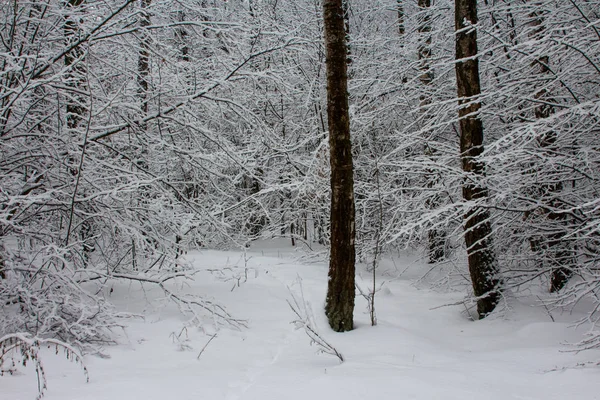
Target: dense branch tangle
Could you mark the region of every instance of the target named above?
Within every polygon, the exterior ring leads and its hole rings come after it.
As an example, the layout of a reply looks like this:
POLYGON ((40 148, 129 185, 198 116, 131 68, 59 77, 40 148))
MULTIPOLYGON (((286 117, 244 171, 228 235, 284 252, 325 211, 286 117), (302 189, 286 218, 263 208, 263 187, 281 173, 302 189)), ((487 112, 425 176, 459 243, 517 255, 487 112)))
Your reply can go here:
MULTIPOLYGON (((350 1, 342 15, 343 39, 351 41, 351 79, 339 95, 350 93, 346 116, 327 118, 324 21, 320 3, 311 0, 232 2, 79 1, 2 2, 0 78, 0 245, 0 286, 15 278, 23 290, 35 290, 26 284, 28 273, 68 280, 70 271, 87 271, 98 285, 110 276, 159 279, 185 270, 181 256, 188 248, 223 244, 250 245, 254 238, 288 237, 298 243, 327 245, 339 240, 330 235, 330 174, 345 181, 343 195, 349 200, 350 154, 354 173, 357 260, 366 261, 379 257, 379 250, 422 249, 440 276, 448 264, 457 266, 446 280, 452 284, 467 280, 465 256, 484 265, 483 272, 471 275, 475 284, 488 275, 493 278, 473 292, 485 316, 499 299, 500 276, 511 290, 536 284, 559 292, 551 298, 566 306, 587 293, 596 305, 599 239, 598 206, 600 155, 598 147, 600 72, 597 1, 480 1, 479 20, 470 15, 453 20, 453 1, 350 1), (352 128, 352 148, 345 132, 340 147, 328 145, 326 130, 346 132, 346 125, 352 128), (571 273, 579 276, 577 283, 566 280, 571 273), (345 157, 340 163, 329 157, 341 154, 345 157)), ((354 298, 349 279, 344 282, 346 300, 354 298)), ((31 301, 43 321, 46 309, 31 301)), ((89 307, 109 313, 103 302, 89 307)), ((460 0, 459 11, 475 3, 460 0)), ((70 294, 53 292, 54 302, 70 294)), ((353 207, 340 208, 346 218, 353 207)), ((60 287, 80 290, 61 281, 60 287)))
MULTIPOLYGON (((4 304, 21 304, 22 315, 18 313, 1 330, 28 330, 35 335, 56 335, 74 344, 111 342, 106 330, 115 324, 111 307, 101 298, 102 288, 111 279, 133 279, 162 287, 167 295, 186 311, 202 309, 233 321, 222 308, 201 298, 184 297, 165 287, 161 278, 189 268, 178 259, 187 248, 213 243, 240 242, 237 215, 223 210, 242 210, 247 201, 235 197, 238 176, 254 171, 253 161, 240 156, 249 146, 236 140, 242 132, 266 129, 247 106, 234 97, 234 79, 244 88, 250 66, 266 56, 303 42, 293 35, 271 35, 259 43, 246 30, 243 9, 228 8, 232 21, 221 19, 223 10, 213 7, 199 8, 187 3, 186 18, 203 22, 188 24, 171 3, 145 4, 141 15, 131 1, 116 3, 92 3, 75 0, 69 2, 27 3, 18 2, 2 3, 2 35, 3 55, 0 80, 2 155, 0 162, 0 301, 4 304), (27 320, 34 314, 41 321, 51 321, 52 306, 77 293, 82 309, 60 309, 63 323, 33 326, 27 320), (82 270, 96 279, 98 297, 86 295, 77 273, 82 270), (82 318, 83 330, 69 328, 71 313, 82 318), (173 42, 190 41, 183 53, 170 51, 173 42), (39 280, 26 277, 33 274, 54 288, 40 292, 39 280), (184 62, 188 80, 178 78, 184 62)), ((1 318, 8 318, 16 307, 6 307, 1 318)))

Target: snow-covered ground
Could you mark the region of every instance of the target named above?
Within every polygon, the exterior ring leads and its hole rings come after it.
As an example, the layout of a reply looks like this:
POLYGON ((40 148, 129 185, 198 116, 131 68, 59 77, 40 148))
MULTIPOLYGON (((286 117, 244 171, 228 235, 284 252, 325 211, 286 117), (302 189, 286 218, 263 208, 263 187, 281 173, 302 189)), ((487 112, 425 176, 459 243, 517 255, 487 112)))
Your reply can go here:
MULTIPOLYGON (((415 273, 399 273, 407 267, 397 262, 398 270, 380 270, 379 275, 387 280, 376 300, 378 325, 371 328, 364 298, 357 297, 355 314, 356 330, 341 334, 330 331, 322 312, 327 276, 327 265, 299 263, 290 252, 273 249, 260 251, 253 248, 245 255, 240 252, 201 251, 188 254, 188 259, 199 269, 222 269, 223 275, 205 272, 182 289, 215 298, 237 317, 246 319, 248 328, 240 330, 222 328, 216 331, 209 324, 203 329, 182 327, 185 319, 173 306, 162 301, 160 291, 149 287, 118 285, 113 288, 112 299, 122 311, 146 312, 146 319, 126 319, 127 329, 121 336, 119 345, 106 348, 109 358, 85 356, 91 380, 87 384, 78 366, 49 350, 43 353, 48 382, 47 400, 188 400, 247 400, 388 399, 417 400, 600 399, 600 368, 579 368, 583 362, 600 359, 600 352, 572 353, 564 343, 579 341, 587 328, 575 329, 568 326, 575 316, 554 315, 555 323, 544 308, 531 306, 524 300, 515 301, 499 316, 476 322, 469 320, 462 306, 438 307, 460 301, 462 293, 442 293, 414 286, 415 273), (319 332, 342 353, 346 360, 341 364, 334 356, 319 354, 303 330, 290 323, 296 318, 286 301, 291 298, 290 290, 300 296, 299 278, 319 332), (217 336, 205 347, 215 332, 217 336)), ((29 365, 16 375, 0 377, 0 400, 33 400, 38 392, 35 373, 29 365)))

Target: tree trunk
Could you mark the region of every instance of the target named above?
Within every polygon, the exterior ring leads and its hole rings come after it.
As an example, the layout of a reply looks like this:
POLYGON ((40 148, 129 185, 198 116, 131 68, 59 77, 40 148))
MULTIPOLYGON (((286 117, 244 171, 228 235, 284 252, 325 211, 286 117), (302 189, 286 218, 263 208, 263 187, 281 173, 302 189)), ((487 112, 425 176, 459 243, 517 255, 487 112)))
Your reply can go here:
POLYGON ((0 279, 6 279, 5 265, 4 256, 4 247, 1 241, 3 237, 3 235, 1 235, 0 238, 0 279))
MULTIPOLYGON (((189 53, 190 51, 188 40, 188 33, 184 25, 181 26, 176 29, 176 36, 178 40, 180 49, 180 57, 181 61, 187 62, 191 61, 189 53)), ((178 11, 178 21, 184 24, 185 20, 185 15, 184 11, 178 11)))
MULTIPOLYGON (((564 287, 572 275, 575 267, 575 255, 569 243, 564 240, 565 230, 561 227, 568 222, 566 214, 554 211, 564 207, 558 195, 564 189, 561 181, 540 184, 536 189, 536 200, 545 205, 542 214, 553 226, 552 233, 543 238, 531 238, 531 247, 536 256, 541 268, 546 267, 544 261, 547 260, 551 269, 550 278, 550 292, 557 292, 564 287), (546 254, 539 254, 544 250, 546 254)), ((534 108, 534 114, 537 120, 549 118, 556 111, 552 105, 554 101, 547 89, 543 88, 534 93, 534 98, 540 102, 534 108)), ((531 1, 534 10, 530 14, 532 31, 529 36, 534 40, 539 40, 543 38, 545 32, 544 17, 542 10, 542 2, 531 1)), ((541 56, 533 64, 534 72, 543 84, 551 73, 549 66, 549 56, 541 56)), ((555 131, 549 130, 542 135, 539 140, 540 147, 549 153, 553 153, 559 150, 556 144, 557 136, 555 131)))
MULTIPOLYGON (((487 188, 477 184, 477 180, 485 175, 485 165, 477 158, 483 153, 483 124, 478 114, 480 107, 479 96, 481 92, 477 54, 477 35, 474 26, 478 24, 477 15, 476 0, 455 0, 456 62, 455 67, 459 105, 460 144, 462 168, 466 175, 471 175, 463 182, 463 196, 466 202, 476 201, 487 197, 487 188)), ((499 269, 493 249, 488 210, 478 207, 471 207, 464 217, 465 240, 467 248, 469 270, 475 295, 478 299, 477 308, 479 318, 483 318, 494 310, 499 300, 501 283, 499 277, 499 269)))
POLYGON ((398 24, 398 28, 399 34, 403 39, 405 32, 405 20, 404 9, 403 4, 404 0, 397 0, 397 8, 398 24))
MULTIPOLYGON (((350 65, 352 62, 352 51, 350 43, 350 9, 349 0, 342 0, 343 13, 344 17, 344 25, 345 37, 346 41, 347 65, 350 65)), ((348 71, 348 75, 352 74, 348 71)))
MULTIPOLYGON (((432 54, 431 47, 432 40, 431 35, 431 0, 418 0, 419 13, 420 17, 418 26, 419 38, 418 53, 420 74, 419 78, 422 84, 426 87, 432 83, 434 77, 431 68, 431 58, 432 54)), ((431 97, 429 93, 425 92, 420 98, 422 105, 426 105, 431 103, 431 97)))
POLYGON ((138 52, 138 75, 137 79, 138 85, 138 90, 141 101, 141 109, 144 118, 148 113, 148 96, 149 84, 150 66, 149 62, 150 50, 150 39, 147 27, 151 25, 150 14, 148 10, 151 4, 151 0, 141 0, 141 7, 139 20, 140 32, 140 48, 138 52))
MULTIPOLYGON (((418 0, 419 13, 420 17, 418 25, 419 39, 418 51, 419 67, 420 72, 419 79, 422 85, 422 93, 420 97, 420 103, 421 111, 424 116, 424 123, 426 126, 431 117, 427 113, 427 107, 432 103, 431 92, 431 86, 434 78, 434 74, 431 65, 432 52, 431 47, 432 40, 431 35, 431 0, 418 0)), ((428 244, 428 263, 435 263, 440 261, 445 258, 445 244, 446 240, 444 231, 437 228, 432 228, 427 232, 428 244)), ((439 174, 433 170, 429 170, 426 178, 427 180, 426 185, 429 189, 433 188, 440 179, 439 174)), ((427 201, 426 208, 433 209, 439 207, 440 201, 439 196, 436 195, 427 201)), ((425 136, 425 139, 428 143, 425 148, 425 156, 434 158, 437 151, 429 142, 425 136)))
MULTIPOLYGON (((84 61, 85 55, 84 49, 79 45, 65 54, 64 59, 64 64, 66 68, 66 86, 73 89, 66 99, 66 119, 69 137, 71 141, 75 142, 79 140, 76 130, 82 123, 88 111, 87 96, 80 94, 87 90, 87 69, 84 61)), ((67 46, 78 40, 81 34, 80 22, 77 15, 80 7, 84 4, 84 0, 68 0, 65 4, 67 8, 64 18, 63 32, 67 46)), ((90 254, 94 251, 95 247, 91 239, 93 235, 93 228, 92 221, 84 218, 80 223, 78 236, 82 245, 81 256, 84 267, 88 264, 90 254)), ((78 157, 68 155, 69 172, 75 179, 74 187, 76 191, 82 174, 82 164, 78 165, 78 157)), ((71 232, 71 226, 74 216, 74 209, 71 209, 70 221, 67 229, 66 244, 68 245, 71 232)))
MULTIPOLYGON (((76 129, 83 119, 86 112, 86 98, 78 94, 85 89, 85 67, 83 62, 84 52, 81 46, 78 46, 65 54, 64 63, 67 68, 66 79, 66 85, 75 89, 72 94, 67 98, 66 105, 66 115, 67 127, 71 130, 76 129)), ((79 38, 80 31, 79 26, 74 15, 79 7, 83 4, 83 0, 68 0, 66 3, 68 10, 65 16, 64 31, 65 38, 68 46, 79 38)))
POLYGON ((324 29, 326 53, 327 81, 327 111, 328 115, 331 175, 331 244, 328 286, 325 311, 332 329, 339 332, 352 330, 355 293, 355 213, 353 179, 353 172, 348 105, 347 78, 347 49, 342 0, 324 0, 323 6, 324 14, 324 29))

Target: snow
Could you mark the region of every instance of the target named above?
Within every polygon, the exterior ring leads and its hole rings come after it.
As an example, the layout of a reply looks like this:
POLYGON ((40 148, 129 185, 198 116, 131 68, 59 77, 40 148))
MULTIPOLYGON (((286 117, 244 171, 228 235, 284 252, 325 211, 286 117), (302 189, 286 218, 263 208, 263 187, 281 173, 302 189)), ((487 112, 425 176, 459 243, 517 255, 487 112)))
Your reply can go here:
MULTIPOLYGON (((44 350, 43 361, 49 382, 45 400, 111 400, 120 399, 291 400, 344 399, 463 400, 468 399, 507 400, 600 399, 600 369, 579 367, 585 362, 599 360, 599 352, 572 353, 565 343, 579 341, 587 330, 583 327, 576 329, 570 326, 573 315, 553 315, 555 323, 543 307, 533 307, 527 298, 513 299, 508 309, 486 320, 473 322, 467 316, 462 305, 439 307, 461 301, 464 293, 436 291, 414 285, 416 273, 402 273, 410 261, 396 261, 399 270, 382 268, 378 274, 387 281, 376 299, 378 325, 371 328, 364 298, 358 297, 355 312, 356 330, 338 335, 329 329, 322 311, 327 279, 326 264, 299 262, 291 249, 264 248, 258 251, 254 246, 245 253, 230 251, 205 251, 188 253, 188 260, 199 270, 223 270, 222 275, 202 271, 195 282, 180 283, 180 289, 216 298, 235 316, 246 319, 248 328, 240 330, 224 327, 217 330, 209 322, 202 328, 184 327, 186 318, 162 298, 159 289, 139 285, 115 284, 111 298, 120 310, 136 313, 145 313, 146 317, 126 319, 127 329, 120 334, 119 344, 105 349, 109 358, 87 355, 84 359, 90 374, 90 382, 86 383, 80 367, 51 350, 44 350), (335 357, 318 353, 302 329, 296 329, 291 322, 296 318, 286 301, 291 298, 290 291, 300 296, 300 282, 320 334, 343 354, 346 361, 342 364, 335 357)), ((33 367, 20 367, 17 375, 0 377, 0 400, 31 400, 37 396, 37 383, 33 367)), ((427 268, 410 263, 410 270, 427 268)), ((360 286, 367 287, 366 279, 360 286)))

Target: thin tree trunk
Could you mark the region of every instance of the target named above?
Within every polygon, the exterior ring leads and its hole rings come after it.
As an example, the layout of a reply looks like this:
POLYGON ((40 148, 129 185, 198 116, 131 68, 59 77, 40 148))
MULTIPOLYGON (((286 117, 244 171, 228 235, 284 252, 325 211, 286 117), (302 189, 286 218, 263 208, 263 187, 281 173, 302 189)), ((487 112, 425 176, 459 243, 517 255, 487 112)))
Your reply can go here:
MULTIPOLYGON (((344 17, 344 27, 346 43, 347 61, 346 61, 349 66, 352 62, 352 51, 350 43, 350 7, 349 0, 342 0, 343 13, 344 17)), ((352 72, 348 72, 349 75, 352 72)))
POLYGON ((328 286, 325 311, 332 329, 339 332, 352 330, 355 293, 355 213, 353 179, 353 167, 350 136, 347 83, 347 49, 342 0, 323 0, 327 77, 327 110, 328 114, 332 196, 331 201, 331 245, 328 286))
MULTIPOLYGON (((176 31, 177 37, 180 43, 180 50, 181 54, 180 57, 182 61, 186 62, 190 62, 189 48, 188 39, 188 33, 184 26, 180 26, 176 31)), ((179 22, 185 22, 185 14, 182 10, 178 13, 179 17, 179 22)))
POLYGON ((140 48, 138 52, 138 75, 137 79, 138 85, 138 90, 141 101, 141 111, 145 117, 148 113, 148 97, 149 85, 150 65, 149 61, 150 53, 150 38, 146 29, 151 23, 150 14, 148 10, 151 5, 151 0, 141 0, 141 6, 139 23, 141 35, 140 42, 140 48))
MULTIPOLYGON (((569 243, 564 241, 565 231, 561 226, 568 222, 565 214, 554 211, 562 208, 562 203, 557 194, 563 190, 563 183, 561 181, 539 185, 536 190, 540 202, 547 205, 541 213, 558 228, 546 238, 531 238, 531 249, 537 254, 536 258, 541 262, 543 268, 544 260, 548 260, 551 268, 550 281, 550 292, 557 292, 564 287, 572 275, 575 267, 575 257, 569 243), (546 254, 540 254, 544 249, 546 254)), ((539 120, 548 118, 556 111, 552 105, 554 101, 547 89, 543 88, 535 93, 534 98, 540 101, 534 108, 534 116, 539 120)), ((530 14, 532 31, 529 36, 534 40, 541 40, 545 34, 544 17, 542 10, 542 2, 532 1, 533 10, 530 14)), ((557 136, 555 131, 549 130, 543 134, 539 141, 540 147, 550 153, 558 150, 556 144, 557 136)), ((550 73, 548 56, 541 56, 533 64, 535 73, 543 83, 550 73)))
MULTIPOLYGON (((431 60, 432 54, 431 45, 432 41, 431 32, 431 0, 418 0, 420 20, 418 26, 419 38, 418 53, 420 74, 419 79, 423 87, 420 102, 421 111, 424 116, 424 125, 428 124, 430 117, 427 113, 427 108, 432 102, 431 91, 431 87, 434 77, 434 73, 431 66, 431 60)), ((432 228, 427 232, 428 244, 428 263, 435 263, 445 258, 445 243, 446 239, 443 231, 437 228, 432 228)), ((428 170, 426 186, 432 189, 440 179, 439 174, 432 170, 428 170)), ((439 196, 436 195, 427 202, 426 206, 430 209, 434 209, 438 207, 440 202, 439 196)), ((437 151, 433 146, 428 143, 425 148, 425 155, 429 157, 434 158, 437 151)))
MULTIPOLYGON (((419 35, 418 56, 420 62, 419 67, 421 74, 418 76, 422 84, 427 87, 432 83, 434 76, 431 67, 431 58, 432 54, 431 45, 432 41, 431 32, 431 0, 418 0, 419 13, 420 17, 418 28, 419 35)), ((420 98, 422 105, 426 105, 431 103, 431 97, 429 93, 425 92, 420 98)))
MULTIPOLYGON (((184 24, 176 29, 175 34, 180 52, 178 58, 182 63, 182 69, 185 77, 185 81, 187 85, 186 88, 187 93, 191 95, 197 90, 197 79, 194 68, 191 67, 191 52, 189 34, 184 24)), ((180 10, 178 13, 178 22, 182 23, 186 22, 186 16, 184 11, 180 10)), ((206 37, 206 32, 203 30, 203 36, 206 37)), ((203 16, 202 21, 207 20, 203 16)))
POLYGON ((405 32, 405 19, 404 8, 403 4, 404 0, 397 0, 397 13, 398 19, 397 17, 399 34, 403 39, 405 32))
MULTIPOLYGON (((83 119, 86 112, 86 99, 76 93, 81 91, 85 86, 85 67, 83 62, 84 52, 81 46, 77 46, 64 56, 64 63, 67 68, 66 79, 66 85, 75 89, 73 94, 67 98, 66 105, 66 115, 67 127, 71 130, 76 129, 83 119)), ((74 15, 79 7, 83 4, 84 0, 68 0, 66 3, 68 10, 65 16, 64 33, 67 45, 77 40, 79 36, 79 26, 74 15)))
MULTIPOLYGON (((481 93, 477 54, 477 36, 475 28, 478 22, 477 15, 476 0, 455 0, 456 57, 457 61, 455 65, 459 103, 460 144, 462 168, 466 175, 471 175, 463 182, 463 196, 466 202, 476 201, 487 197, 487 188, 478 185, 476 181, 485 176, 485 166, 479 158, 483 151, 483 124, 478 114, 480 107, 479 97, 481 93)), ((469 270, 476 299, 479 318, 483 318, 493 311, 499 301, 501 286, 499 275, 499 269, 493 248, 489 218, 489 211, 479 207, 471 207, 464 217, 465 240, 467 248, 469 270)))
MULTIPOLYGON (((74 142, 79 140, 76 130, 84 120, 88 110, 87 100, 86 96, 81 94, 87 90, 87 72, 84 60, 85 52, 81 45, 64 54, 64 64, 66 68, 66 86, 74 89, 66 100, 66 119, 69 138, 74 142)), ((68 0, 66 3, 67 11, 64 17, 63 31, 67 46, 78 40, 81 34, 81 29, 78 20, 78 9, 84 4, 84 0, 68 0)), ((88 263, 90 253, 94 251, 95 247, 91 240, 93 233, 92 222, 85 217, 80 224, 78 236, 82 245, 81 255, 84 266, 88 263)), ((81 181, 84 149, 78 164, 76 157, 69 155, 69 172, 76 178, 74 197, 81 181)), ((73 204, 71 207, 66 237, 66 244, 68 245, 74 214, 73 204)))
POLYGON ((4 254, 4 250, 5 250, 3 245, 2 242, 3 235, 0 235, 0 279, 6 279, 5 265, 4 254))

